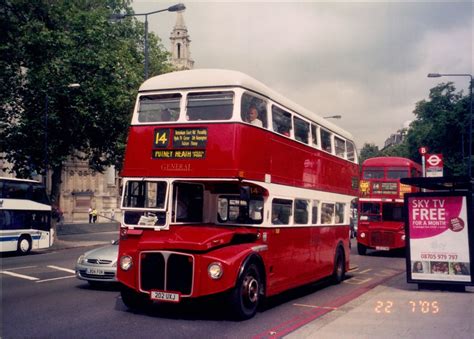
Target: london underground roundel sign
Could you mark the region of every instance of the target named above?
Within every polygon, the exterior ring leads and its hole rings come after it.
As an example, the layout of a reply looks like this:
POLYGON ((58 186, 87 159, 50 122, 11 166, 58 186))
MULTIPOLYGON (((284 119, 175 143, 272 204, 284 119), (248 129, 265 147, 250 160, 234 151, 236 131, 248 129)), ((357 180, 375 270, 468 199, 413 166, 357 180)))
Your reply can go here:
POLYGON ((429 165, 433 167, 443 167, 443 163, 442 156, 438 154, 432 154, 428 156, 427 160, 426 160, 429 165))

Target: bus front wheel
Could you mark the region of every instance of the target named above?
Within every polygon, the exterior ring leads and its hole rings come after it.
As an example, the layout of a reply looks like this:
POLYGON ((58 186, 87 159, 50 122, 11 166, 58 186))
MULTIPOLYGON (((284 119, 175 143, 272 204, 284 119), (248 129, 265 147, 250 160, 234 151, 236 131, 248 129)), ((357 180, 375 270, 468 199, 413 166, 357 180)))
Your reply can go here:
POLYGON ((31 238, 28 236, 24 235, 20 237, 18 241, 17 250, 18 253, 24 255, 29 253, 31 249, 32 245, 31 238))
POLYGON ((359 256, 360 255, 365 255, 367 251, 367 247, 364 245, 360 243, 357 243, 357 248, 359 256))
POLYGON ((251 263, 245 266, 243 274, 239 277, 235 287, 230 294, 230 309, 233 316, 240 320, 243 320, 251 318, 256 314, 258 306, 259 306, 263 287, 261 277, 260 271, 255 263, 251 263))

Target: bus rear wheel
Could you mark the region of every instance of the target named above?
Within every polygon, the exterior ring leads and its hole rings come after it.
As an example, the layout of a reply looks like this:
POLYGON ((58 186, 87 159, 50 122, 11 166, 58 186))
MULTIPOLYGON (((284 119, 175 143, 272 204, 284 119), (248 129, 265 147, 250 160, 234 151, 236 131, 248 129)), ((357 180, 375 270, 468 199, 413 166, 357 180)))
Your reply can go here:
POLYGON ((357 248, 359 256, 360 255, 365 255, 367 251, 367 247, 364 245, 360 243, 357 243, 357 248))
POLYGON ((121 295, 122 301, 127 308, 133 311, 145 311, 151 307, 152 303, 147 294, 137 292, 127 287, 122 285, 121 288, 121 295))
POLYGON ((339 248, 337 251, 335 259, 334 264, 333 276, 332 279, 335 284, 339 284, 340 283, 344 280, 345 276, 345 260, 343 252, 344 251, 339 248))
POLYGON ((260 271, 256 264, 250 263, 245 268, 243 274, 239 277, 235 287, 230 294, 230 310, 233 316, 239 320, 243 320, 251 318, 256 314, 258 306, 259 306, 263 287, 261 277, 260 271))
POLYGON ((31 239, 29 236, 23 235, 19 238, 17 246, 17 251, 18 253, 23 255, 27 254, 31 251, 32 245, 31 239))

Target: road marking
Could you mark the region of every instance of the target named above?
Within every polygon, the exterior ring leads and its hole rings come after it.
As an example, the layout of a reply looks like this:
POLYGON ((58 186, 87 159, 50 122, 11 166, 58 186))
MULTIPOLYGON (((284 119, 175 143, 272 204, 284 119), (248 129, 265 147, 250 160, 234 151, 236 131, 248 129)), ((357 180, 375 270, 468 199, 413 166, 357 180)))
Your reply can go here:
POLYGON ((345 280, 342 282, 350 284, 359 285, 363 284, 373 279, 373 278, 362 279, 360 278, 350 278, 352 279, 345 280))
POLYGON ((52 281, 65 279, 77 277, 74 275, 70 276, 66 276, 57 278, 53 278, 49 279, 41 280, 36 281, 36 283, 39 283, 52 281))
POLYGON ((34 268, 38 266, 26 266, 24 267, 8 268, 8 271, 22 270, 23 269, 34 268))
POLYGON ((66 272, 75 274, 75 271, 67 268, 64 268, 52 265, 48 265, 47 267, 58 270, 66 272))
POLYGON ((397 271, 389 269, 385 269, 378 273, 374 273, 374 275, 383 277, 390 276, 396 273, 397 271))
POLYGON ((39 278, 29 276, 16 273, 12 272, 6 271, 1 270, 0 273, 8 275, 15 277, 16 277, 28 280, 33 281, 39 280, 39 278))
POLYGON ((366 269, 366 270, 358 272, 358 274, 363 274, 368 272, 372 270, 373 269, 366 269))
POLYGON ((318 308, 323 309, 336 310, 337 308, 338 307, 334 307, 320 306, 314 305, 300 304, 296 303, 292 305, 297 306, 312 308, 318 308))

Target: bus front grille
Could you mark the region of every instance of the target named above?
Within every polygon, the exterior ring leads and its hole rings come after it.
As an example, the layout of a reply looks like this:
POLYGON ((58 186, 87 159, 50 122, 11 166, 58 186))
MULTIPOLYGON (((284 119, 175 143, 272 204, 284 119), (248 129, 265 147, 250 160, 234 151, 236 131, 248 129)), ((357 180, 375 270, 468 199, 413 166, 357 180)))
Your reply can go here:
POLYGON ((371 233, 371 245, 374 246, 393 246, 395 241, 394 237, 394 233, 390 232, 383 232, 377 231, 371 233))
POLYGON ((140 259, 140 289, 147 292, 154 290, 175 292, 179 292, 184 296, 190 296, 192 292, 193 273, 194 261, 193 256, 185 254, 173 252, 162 251, 160 252, 142 252, 140 259))

